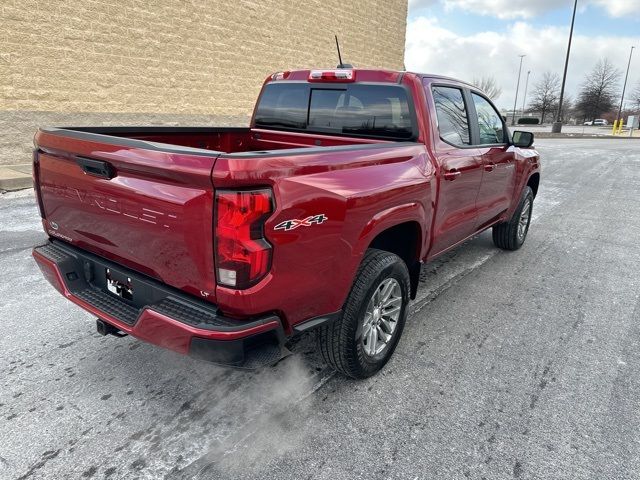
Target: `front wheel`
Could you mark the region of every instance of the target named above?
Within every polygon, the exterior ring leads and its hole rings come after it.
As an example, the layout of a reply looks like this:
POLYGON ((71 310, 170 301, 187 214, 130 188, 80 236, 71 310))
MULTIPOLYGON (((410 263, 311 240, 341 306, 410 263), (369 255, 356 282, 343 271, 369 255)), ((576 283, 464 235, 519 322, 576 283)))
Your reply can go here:
POLYGON ((395 254, 370 248, 366 253, 344 307, 341 317, 318 331, 318 345, 325 361, 338 371, 353 378, 366 378, 376 373, 385 365, 393 353, 401 335, 407 315, 410 287, 409 273, 405 262, 395 254))
POLYGON ((509 250, 517 250, 524 244, 530 225, 534 196, 531 188, 527 186, 523 192, 521 199, 512 217, 509 221, 498 224, 494 226, 492 231, 493 241, 496 246, 502 249, 509 250))

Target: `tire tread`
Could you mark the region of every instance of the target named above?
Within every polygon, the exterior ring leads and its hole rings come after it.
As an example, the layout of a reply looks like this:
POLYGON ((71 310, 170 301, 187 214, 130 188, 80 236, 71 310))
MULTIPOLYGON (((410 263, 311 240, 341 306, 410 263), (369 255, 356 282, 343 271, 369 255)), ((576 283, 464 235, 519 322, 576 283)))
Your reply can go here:
POLYGON ((492 238, 495 245, 499 248, 512 251, 519 249, 525 241, 519 242, 517 233, 518 229, 518 222, 526 199, 529 198, 533 203, 533 192, 531 188, 527 186, 524 190, 519 203, 512 217, 509 221, 500 223, 496 225, 492 228, 492 238))
POLYGON ((368 249, 357 272, 356 277, 346 301, 340 318, 331 323, 320 328, 317 336, 319 348, 324 361, 341 373, 352 378, 363 378, 362 370, 357 358, 357 352, 356 347, 351 340, 354 325, 348 320, 357 317, 363 300, 370 286, 371 279, 376 277, 382 269, 399 261, 403 263, 397 256, 391 253, 375 249, 368 249))

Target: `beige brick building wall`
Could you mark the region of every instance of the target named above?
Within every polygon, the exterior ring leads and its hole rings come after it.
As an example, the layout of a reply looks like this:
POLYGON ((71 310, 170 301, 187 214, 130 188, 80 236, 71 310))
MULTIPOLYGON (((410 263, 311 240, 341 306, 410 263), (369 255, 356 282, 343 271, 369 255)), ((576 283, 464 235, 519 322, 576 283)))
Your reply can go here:
POLYGON ((307 67, 334 67, 337 63, 333 33, 339 36, 344 60, 358 66, 403 69, 407 0, 308 0, 301 2, 281 0, 106 0, 65 1, 61 0, 0 0, 0 165, 27 162, 33 133, 37 125, 126 124, 240 125, 246 123, 264 78, 274 71, 307 67))

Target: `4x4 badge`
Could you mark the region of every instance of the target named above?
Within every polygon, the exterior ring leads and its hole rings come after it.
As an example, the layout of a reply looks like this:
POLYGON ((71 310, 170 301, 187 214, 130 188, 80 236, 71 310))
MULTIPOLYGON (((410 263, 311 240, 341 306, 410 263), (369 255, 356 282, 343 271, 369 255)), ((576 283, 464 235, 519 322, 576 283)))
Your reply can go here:
POLYGON ((295 219, 286 220, 280 223, 274 227, 274 230, 283 230, 287 231, 295 229, 301 226, 307 226, 318 225, 323 223, 329 219, 323 214, 319 214, 317 215, 313 215, 301 220, 295 219))

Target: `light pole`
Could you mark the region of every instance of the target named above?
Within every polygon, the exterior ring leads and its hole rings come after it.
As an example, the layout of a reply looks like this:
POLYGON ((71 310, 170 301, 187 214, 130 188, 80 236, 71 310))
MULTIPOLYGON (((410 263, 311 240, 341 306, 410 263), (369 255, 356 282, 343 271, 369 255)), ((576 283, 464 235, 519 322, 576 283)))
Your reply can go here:
POLYGON ((531 73, 530 69, 527 73, 526 83, 525 86, 523 102, 522 107, 522 114, 524 117, 525 113, 526 99, 527 95, 529 79, 531 73))
MULTIPOLYGON (((616 122, 621 121, 621 116, 624 99, 627 84, 630 67, 633 53, 635 46, 632 46, 631 48, 628 65, 625 78, 620 105, 617 117, 616 118, 616 122)), ((619 128, 620 133, 621 132, 622 128, 619 128)))
POLYGON ((561 133, 562 129, 562 111, 565 87, 571 48, 573 34, 578 0, 574 0, 574 7, 573 11, 569 38, 565 63, 562 83, 559 102, 558 110, 556 120, 552 126, 552 133, 561 133))
POLYGON ((526 55, 519 55, 520 59, 520 64, 518 78, 516 92, 514 102, 513 113, 512 122, 512 126, 515 125, 515 120, 517 104, 518 95, 522 68, 523 60, 526 55))

